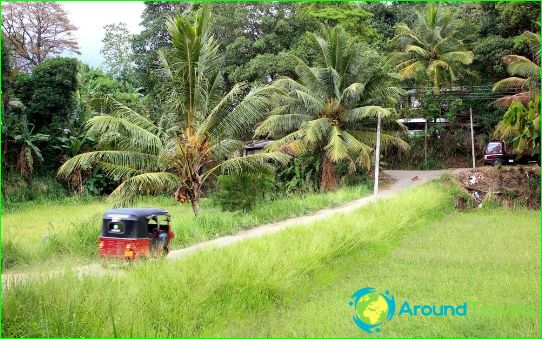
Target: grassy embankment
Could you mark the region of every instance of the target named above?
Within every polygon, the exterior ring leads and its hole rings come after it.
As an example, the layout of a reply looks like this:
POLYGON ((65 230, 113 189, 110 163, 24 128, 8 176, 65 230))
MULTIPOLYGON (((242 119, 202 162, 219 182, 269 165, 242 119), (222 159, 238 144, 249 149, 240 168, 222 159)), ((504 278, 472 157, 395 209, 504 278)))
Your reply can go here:
POLYGON ((294 228, 265 238, 248 240, 226 248, 205 250, 182 260, 142 263, 106 276, 87 277, 82 280, 69 275, 42 282, 36 281, 13 287, 3 295, 2 320, 2 336, 345 336, 365 335, 352 322, 352 313, 347 303, 354 290, 367 286, 390 290, 397 299, 423 304, 458 304, 466 301, 478 302, 482 305, 521 306, 526 312, 508 314, 484 312, 463 317, 398 317, 382 326, 382 332, 373 336, 490 336, 538 336, 540 328, 539 319, 540 235, 538 211, 489 209, 465 213, 453 212, 453 189, 433 183, 400 194, 396 197, 360 209, 353 213, 330 218, 307 227, 294 228))
MULTIPOLYGON (((106 209, 111 207, 110 203, 101 198, 69 199, 47 203, 20 203, 12 210, 2 214, 2 240, 3 268, 19 268, 38 263, 47 262, 51 265, 66 265, 66 260, 80 262, 92 260, 96 257, 97 239, 101 225, 101 215, 106 209)), ((149 198, 141 202, 140 206, 166 207, 172 215, 172 221, 176 236, 172 245, 174 249, 258 225, 310 213, 326 207, 332 207, 368 195, 371 191, 365 186, 340 188, 336 191, 323 194, 314 193, 303 196, 290 196, 267 202, 247 213, 241 212, 226 212, 214 205, 212 199, 203 199, 201 215, 196 219, 189 204, 178 204, 168 197, 149 198)))

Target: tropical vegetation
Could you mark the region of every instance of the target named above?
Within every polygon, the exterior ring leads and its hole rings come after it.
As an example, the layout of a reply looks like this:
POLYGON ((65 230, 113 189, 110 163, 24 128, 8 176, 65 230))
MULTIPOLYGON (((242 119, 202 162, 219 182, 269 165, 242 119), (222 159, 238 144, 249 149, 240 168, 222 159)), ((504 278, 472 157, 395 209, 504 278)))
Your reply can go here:
POLYGON ((461 74, 467 73, 466 65, 472 64, 474 57, 472 51, 468 50, 463 41, 468 38, 461 29, 462 21, 458 20, 455 14, 443 8, 437 3, 429 3, 423 11, 417 11, 413 29, 403 22, 395 25, 396 34, 390 42, 392 46, 400 50, 392 53, 388 62, 392 64, 398 72, 402 79, 415 79, 418 83, 431 85, 437 95, 442 87, 449 86, 458 79, 461 74))
POLYGON ((98 150, 82 153, 66 161, 59 169, 59 175, 67 177, 77 170, 98 166, 109 176, 123 182, 110 194, 114 199, 127 201, 143 194, 156 194, 174 191, 176 201, 189 200, 196 216, 200 209, 199 203, 203 186, 213 173, 219 169, 227 173, 239 173, 245 168, 255 171, 271 171, 270 161, 286 163, 290 156, 280 152, 272 152, 241 157, 236 155, 243 147, 243 143, 233 138, 257 121, 258 117, 271 105, 270 98, 276 92, 272 87, 254 88, 245 95, 242 91, 247 87, 242 84, 236 85, 223 96, 222 77, 217 66, 219 46, 209 34, 210 6, 204 5, 197 14, 193 25, 181 15, 171 19, 167 22, 173 48, 161 51, 162 71, 168 97, 168 111, 163 114, 158 125, 111 97, 95 98, 95 102, 108 113, 92 117, 87 123, 87 136, 96 140, 98 150))
MULTIPOLYGON (((346 162, 351 172, 358 166, 370 167, 370 156, 376 133, 374 121, 379 114, 383 119, 392 120, 395 115, 392 108, 402 90, 394 85, 392 76, 382 69, 375 67, 369 72, 365 71, 370 63, 374 62, 378 59, 359 43, 353 42, 340 25, 330 29, 325 29, 322 36, 311 34, 316 52, 316 67, 311 67, 298 57, 290 56, 295 66, 296 81, 289 77, 279 77, 273 82, 274 86, 284 91, 288 95, 278 98, 274 111, 256 128, 256 137, 278 138, 269 149, 282 150, 293 155, 301 155, 307 153, 316 154, 321 158, 322 170, 320 185, 321 190, 332 189, 337 185, 336 164, 342 161, 346 162)), ((382 133, 383 144, 394 144, 406 149, 409 145, 392 133, 382 133)))

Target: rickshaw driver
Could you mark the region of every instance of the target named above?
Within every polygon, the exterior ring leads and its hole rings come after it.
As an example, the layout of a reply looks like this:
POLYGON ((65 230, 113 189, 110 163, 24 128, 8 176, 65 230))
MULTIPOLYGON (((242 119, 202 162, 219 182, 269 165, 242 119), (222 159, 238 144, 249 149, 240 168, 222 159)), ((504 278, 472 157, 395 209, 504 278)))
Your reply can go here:
POLYGON ((160 229, 160 225, 156 216, 148 220, 151 221, 151 220, 155 222, 153 224, 149 223, 149 226, 150 225, 155 226, 151 231, 149 235, 150 235, 152 243, 153 243, 153 248, 158 248, 159 245, 161 245, 163 250, 166 250, 167 244, 167 240, 168 236, 167 231, 163 230, 160 229))

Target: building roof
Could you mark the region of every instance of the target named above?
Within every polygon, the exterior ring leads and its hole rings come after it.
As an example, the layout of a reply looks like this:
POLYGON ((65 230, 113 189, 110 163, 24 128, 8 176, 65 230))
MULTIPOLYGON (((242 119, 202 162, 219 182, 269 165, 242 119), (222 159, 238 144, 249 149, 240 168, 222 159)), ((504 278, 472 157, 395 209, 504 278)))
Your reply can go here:
POLYGON ((272 142, 273 141, 265 140, 252 140, 254 141, 250 141, 245 144, 245 149, 262 149, 268 144, 272 142))

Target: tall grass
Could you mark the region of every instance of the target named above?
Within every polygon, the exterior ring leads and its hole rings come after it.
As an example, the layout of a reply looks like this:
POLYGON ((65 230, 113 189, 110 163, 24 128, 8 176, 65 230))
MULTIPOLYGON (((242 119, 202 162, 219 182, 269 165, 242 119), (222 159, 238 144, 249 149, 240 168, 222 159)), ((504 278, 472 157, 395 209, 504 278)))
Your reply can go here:
POLYGON ((81 280, 72 275, 20 284, 3 293, 2 322, 2 336, 8 336, 187 336, 210 335, 234 321, 303 299, 317 288, 333 282, 333 275, 322 274, 355 253, 366 253, 368 259, 389 252, 397 241, 411 229, 427 225, 453 209, 453 191, 439 183, 431 183, 350 213, 333 217, 306 227, 299 227, 260 239, 247 240, 226 248, 205 250, 179 261, 155 261, 138 264, 125 270, 112 271, 110 275, 88 277, 81 280))
MULTIPOLYGON (((101 225, 101 214, 109 207, 107 202, 102 199, 93 198, 80 201, 72 199, 42 204, 29 204, 16 210, 2 215, 2 249, 3 255, 2 268, 15 268, 25 264, 30 265, 56 259, 77 258, 84 260, 90 260, 96 257, 97 241, 101 225)), ((155 197, 145 199, 138 204, 142 206, 153 206, 167 208, 172 216, 172 223, 176 236, 171 244, 174 249, 259 225, 309 213, 326 207, 330 207, 368 195, 369 189, 365 186, 340 188, 336 191, 323 194, 310 194, 303 196, 291 196, 277 199, 258 206, 249 212, 233 212, 223 211, 209 199, 202 201, 202 213, 196 218, 188 204, 181 205, 176 203, 169 197, 155 197)))

